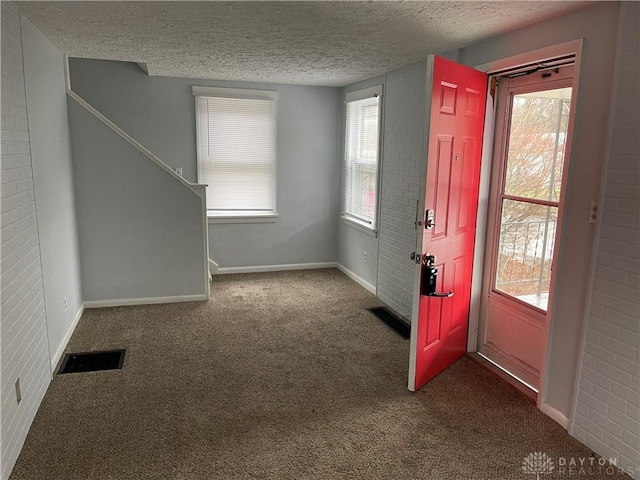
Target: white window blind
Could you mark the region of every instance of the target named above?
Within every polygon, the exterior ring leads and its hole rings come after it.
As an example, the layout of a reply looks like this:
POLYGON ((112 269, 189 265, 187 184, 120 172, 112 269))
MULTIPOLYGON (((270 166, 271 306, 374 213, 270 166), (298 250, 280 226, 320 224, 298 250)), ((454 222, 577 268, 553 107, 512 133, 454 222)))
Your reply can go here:
POLYGON ((196 95, 198 134, 199 181, 208 185, 207 192, 207 208, 209 215, 232 216, 271 214, 275 212, 275 100, 271 98, 233 98, 231 93, 220 96, 207 96, 197 94, 194 87, 196 95))
POLYGON ((377 194, 378 177, 379 149, 380 96, 381 90, 380 86, 365 91, 357 92, 353 101, 347 96, 346 109, 346 122, 344 164, 343 173, 343 216, 365 224, 373 230, 376 226, 377 194))

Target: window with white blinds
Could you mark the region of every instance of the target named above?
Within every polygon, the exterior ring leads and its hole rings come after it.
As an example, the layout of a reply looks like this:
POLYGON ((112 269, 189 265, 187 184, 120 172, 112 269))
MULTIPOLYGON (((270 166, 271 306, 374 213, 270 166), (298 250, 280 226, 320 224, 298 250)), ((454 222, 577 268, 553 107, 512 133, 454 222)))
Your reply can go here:
POLYGON ((376 229, 379 153, 380 123, 380 102, 382 90, 381 86, 371 88, 347 94, 346 105, 345 140, 343 175, 343 218, 354 221, 372 230, 376 229))
POLYGON ((255 216, 275 214, 275 112, 277 92, 200 87, 194 87, 196 103, 199 182, 208 185, 206 202, 209 216, 255 216))

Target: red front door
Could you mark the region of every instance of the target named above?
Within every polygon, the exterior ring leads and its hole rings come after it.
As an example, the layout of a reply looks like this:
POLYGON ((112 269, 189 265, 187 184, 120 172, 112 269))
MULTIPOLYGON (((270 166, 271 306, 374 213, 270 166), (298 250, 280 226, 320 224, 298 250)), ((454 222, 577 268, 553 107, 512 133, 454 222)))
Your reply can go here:
MULTIPOLYGON (((449 296, 430 296, 425 294, 428 289, 425 284, 417 288, 413 317, 409 388, 415 391, 445 369, 466 352, 469 310, 482 144, 487 85, 487 76, 483 73, 439 57, 433 57, 427 77, 431 82, 430 117, 428 139, 424 215, 417 235, 423 234, 419 270, 426 268, 424 259, 434 259, 433 264, 437 269, 435 293, 449 296)), ((424 275, 417 272, 416 281, 420 282, 424 275)))

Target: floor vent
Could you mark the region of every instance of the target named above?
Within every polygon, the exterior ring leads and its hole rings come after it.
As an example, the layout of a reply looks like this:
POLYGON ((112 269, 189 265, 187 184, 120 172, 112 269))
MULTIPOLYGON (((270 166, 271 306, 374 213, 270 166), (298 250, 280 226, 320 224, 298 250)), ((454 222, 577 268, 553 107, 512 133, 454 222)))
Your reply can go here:
POLYGON ((405 339, 409 339, 410 335, 410 324, 393 313, 387 307, 376 307, 367 309, 388 326, 405 339))
POLYGON ((123 364, 125 354, 125 350, 112 350, 112 351, 77 353, 66 354, 59 370, 58 374, 76 373, 98 371, 106 370, 121 369, 123 364))

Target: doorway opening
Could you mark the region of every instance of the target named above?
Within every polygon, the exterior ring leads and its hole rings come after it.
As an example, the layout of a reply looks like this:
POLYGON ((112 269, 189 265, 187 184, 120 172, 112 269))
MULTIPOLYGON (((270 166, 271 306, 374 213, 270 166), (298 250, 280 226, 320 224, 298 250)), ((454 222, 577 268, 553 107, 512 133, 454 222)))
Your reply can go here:
POLYGON ((567 168, 567 146, 570 140, 570 122, 573 88, 574 65, 566 65, 538 69, 497 77, 497 101, 484 259, 477 352, 506 372, 528 389, 538 392, 546 351, 549 318, 548 311, 553 297, 554 275, 559 239, 558 220, 561 216, 567 168))

